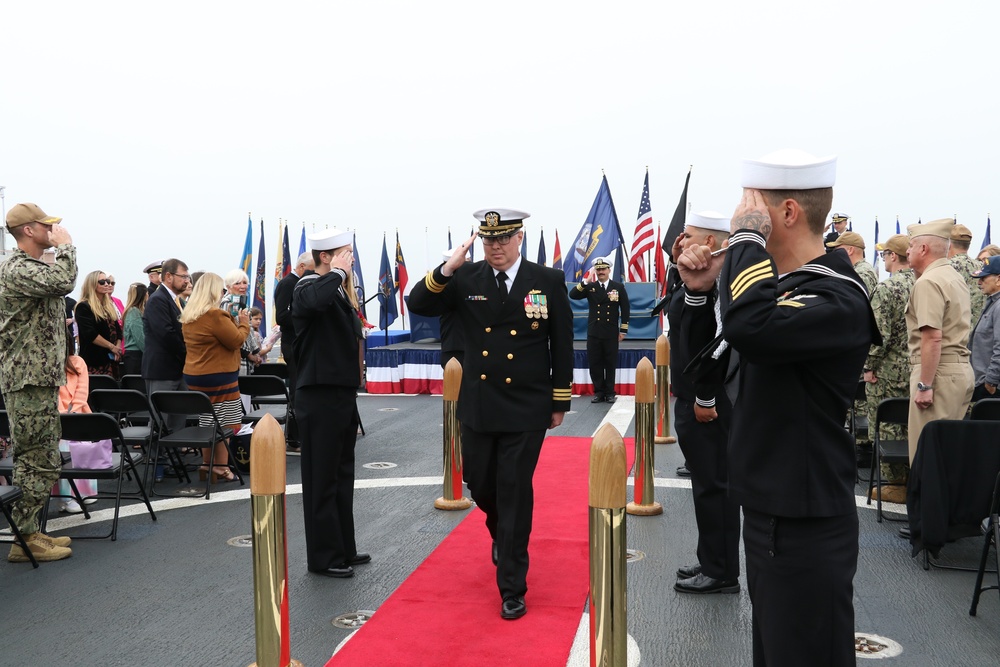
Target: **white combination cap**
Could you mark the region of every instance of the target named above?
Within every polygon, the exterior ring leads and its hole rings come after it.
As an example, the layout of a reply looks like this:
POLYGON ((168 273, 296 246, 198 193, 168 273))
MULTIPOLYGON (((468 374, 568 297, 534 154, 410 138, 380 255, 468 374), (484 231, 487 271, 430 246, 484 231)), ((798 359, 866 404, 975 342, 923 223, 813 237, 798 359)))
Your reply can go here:
POLYGON ((353 244, 354 236, 353 232, 339 230, 335 228, 331 228, 323 231, 307 235, 307 249, 321 251, 330 250, 353 244))
POLYGON ((696 213, 692 212, 688 217, 687 225, 708 230, 729 232, 730 228, 731 216, 722 214, 711 210, 696 213))
POLYGON ((741 187, 768 190, 803 190, 834 187, 836 175, 836 155, 819 158, 798 149, 784 149, 766 155, 756 160, 743 160, 741 187))

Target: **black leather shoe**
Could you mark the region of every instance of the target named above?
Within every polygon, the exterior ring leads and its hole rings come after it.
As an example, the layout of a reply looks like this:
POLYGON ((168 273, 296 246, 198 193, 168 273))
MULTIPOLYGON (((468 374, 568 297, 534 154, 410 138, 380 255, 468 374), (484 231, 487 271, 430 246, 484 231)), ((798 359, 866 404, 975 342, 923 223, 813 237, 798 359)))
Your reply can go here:
POLYGON ((496 541, 492 541, 492 561, 495 566, 498 564, 498 547, 496 541))
POLYGON ((678 477, 683 477, 688 478, 692 476, 686 465, 682 465, 676 469, 676 473, 678 477))
POLYGON ((740 592, 740 586, 738 580, 731 580, 725 581, 715 579, 700 573, 691 578, 677 581, 674 587, 678 592, 694 594, 706 594, 723 593, 728 594, 740 592))
POLYGON ((604 402, 605 399, 603 395, 596 395, 592 398, 591 403, 597 403, 604 402))
POLYGON ((610 395, 605 398, 605 402, 609 403, 613 403, 615 402, 617 397, 614 395, 610 395))
POLYGON ((350 566, 365 564, 371 562, 371 558, 370 554, 362 552, 358 552, 353 558, 348 559, 346 564, 350 566))
POLYGON ((911 537, 911 532, 909 526, 902 526, 898 531, 898 533, 901 538, 909 540, 911 537))
POLYGON ((354 576, 354 569, 349 565, 345 564, 340 566, 328 568, 324 570, 311 570, 313 573, 328 577, 339 578, 349 578, 354 576))
POLYGON ((696 564, 679 567, 676 574, 678 580, 688 579, 694 577, 702 572, 702 567, 700 563, 696 563, 696 564))
POLYGON ((504 599, 502 603, 501 612, 502 619, 507 620, 514 620, 523 616, 526 614, 526 605, 523 597, 517 596, 513 596, 504 599))

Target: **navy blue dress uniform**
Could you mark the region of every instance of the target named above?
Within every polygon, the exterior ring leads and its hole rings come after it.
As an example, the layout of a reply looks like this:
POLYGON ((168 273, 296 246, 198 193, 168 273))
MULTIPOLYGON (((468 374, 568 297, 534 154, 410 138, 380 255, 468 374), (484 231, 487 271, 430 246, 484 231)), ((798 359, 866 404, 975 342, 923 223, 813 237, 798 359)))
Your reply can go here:
MULTIPOLYGON (((622 283, 609 279, 604 283, 598 280, 586 284, 582 282, 570 291, 570 297, 577 300, 587 299, 589 306, 588 316, 587 347, 588 365, 594 389, 594 402, 605 400, 613 403, 615 396, 615 376, 618 364, 619 334, 627 335, 630 316, 629 300, 625 287, 622 283)), ((597 258, 593 265, 594 270, 605 271, 610 270, 611 266, 605 258, 597 258)))
MULTIPOLYGON (((835 227, 824 237, 824 244, 827 253, 833 252, 837 247, 828 245, 839 238, 840 234, 835 227)), ((847 215, 839 213, 834 213, 832 217, 832 221, 835 225, 849 222, 850 218, 847 215)))
MULTIPOLYGON (((718 336, 721 327, 718 289, 702 292, 687 290, 672 266, 672 289, 667 309, 670 342, 671 390, 675 397, 674 426, 691 478, 695 517, 698 530, 697 563, 679 568, 675 588, 684 593, 738 593, 740 519, 738 505, 728 496, 728 464, 727 449, 731 417, 731 405, 723 386, 730 355, 728 344, 719 339, 707 354, 705 361, 689 372, 685 372, 690 362, 718 336), (695 412, 695 405, 716 411, 717 416, 711 422, 698 422, 695 412)), ((728 233, 731 217, 707 211, 691 214, 687 227, 728 233)))
POLYGON ((295 357, 296 331, 293 319, 291 306, 294 289, 301 277, 293 270, 283 277, 275 287, 274 294, 275 319, 281 330, 281 348, 288 372, 289 400, 286 430, 286 438, 290 447, 296 447, 298 443, 298 427, 294 412, 296 387, 298 372, 298 365, 295 357))
MULTIPOLYGON (((851 665, 855 665, 853 587, 858 555, 858 517, 854 492, 856 471, 853 442, 843 423, 870 345, 882 344, 865 289, 844 253, 823 254, 780 277, 766 244, 813 246, 801 215, 796 226, 769 241, 756 228, 739 229, 732 235, 720 278, 724 338, 732 347, 738 363, 729 452, 730 495, 742 506, 748 588, 753 606, 752 617, 754 665, 851 665)), ((742 172, 746 198, 760 197, 751 190, 801 191, 833 187, 836 158, 818 159, 798 151, 781 151, 757 161, 745 161, 742 172)), ((819 253, 821 236, 816 234, 815 247, 819 253)), ((753 215, 745 215, 748 224, 755 222, 753 215)))
MULTIPOLYGON (((503 300, 494 268, 486 261, 463 264, 448 278, 439 267, 414 286, 409 297, 410 311, 427 316, 453 313, 466 341, 465 363, 457 408, 463 444, 464 477, 472 497, 485 515, 497 562, 497 586, 504 601, 503 618, 515 618, 524 613, 523 598, 527 590, 528 544, 532 521, 533 495, 532 478, 545 434, 555 413, 570 410, 573 357, 572 315, 562 272, 517 257, 506 273, 516 274, 503 300), (520 611, 507 616, 507 602, 516 600, 520 611)), ((481 238, 500 240, 518 232, 528 214, 509 210, 477 211, 481 238)))
MULTIPOLYGON (((353 498, 355 475, 355 446, 359 422, 356 405, 357 389, 360 383, 359 343, 363 334, 361 321, 347 296, 353 289, 345 273, 335 268, 326 271, 318 265, 316 273, 304 275, 295 285, 292 301, 292 316, 297 336, 295 347, 298 370, 296 393, 296 412, 300 440, 307 566, 309 571, 333 577, 353 576, 352 566, 370 561, 370 555, 357 552, 353 511, 353 498)), ((306 237, 309 249, 329 251, 352 245, 353 234, 332 229, 306 237)))

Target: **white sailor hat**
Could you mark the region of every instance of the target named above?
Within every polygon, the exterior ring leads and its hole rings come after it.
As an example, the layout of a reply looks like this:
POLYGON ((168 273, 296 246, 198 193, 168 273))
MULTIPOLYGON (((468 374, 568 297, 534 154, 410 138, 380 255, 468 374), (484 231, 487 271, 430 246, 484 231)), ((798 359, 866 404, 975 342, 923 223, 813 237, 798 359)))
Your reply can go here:
POLYGON ((353 244, 354 233, 349 231, 342 231, 335 228, 331 228, 322 231, 307 235, 307 247, 311 250, 322 251, 335 249, 353 244))
POLYGON ((834 187, 836 173, 836 156, 818 157, 797 149, 786 149, 776 151, 755 160, 747 159, 743 161, 741 187, 765 190, 804 190, 834 187))
POLYGON ((507 236, 523 228, 523 220, 530 217, 530 213, 509 209, 496 208, 494 209, 484 209, 474 212, 473 216, 480 221, 479 233, 480 237, 488 237, 507 236))
POLYGON ((688 218, 687 225, 703 229, 717 231, 729 232, 730 228, 731 216, 726 215, 710 210, 695 213, 691 213, 688 218))

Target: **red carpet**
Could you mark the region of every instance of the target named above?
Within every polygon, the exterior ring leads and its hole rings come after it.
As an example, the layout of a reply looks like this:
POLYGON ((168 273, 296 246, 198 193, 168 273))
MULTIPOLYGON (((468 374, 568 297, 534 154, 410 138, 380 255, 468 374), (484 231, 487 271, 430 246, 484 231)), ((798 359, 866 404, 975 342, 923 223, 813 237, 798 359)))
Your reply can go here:
MULTIPOLYGON (((482 512, 475 508, 377 610, 374 615, 326 665, 331 666, 426 667, 430 665, 530 665, 534 667, 565 667, 574 636, 581 619, 588 594, 588 488, 589 438, 549 437, 545 440, 534 478, 535 498, 534 519, 529 551, 531 562, 528 575, 527 616, 515 621, 502 621, 494 566, 490 560, 490 540, 482 512)), ((631 466, 634 446, 626 440, 627 458, 631 466)))

